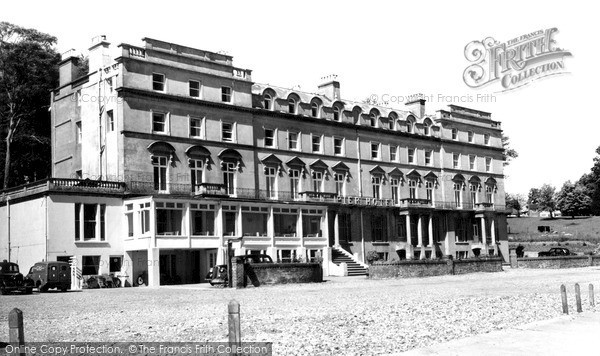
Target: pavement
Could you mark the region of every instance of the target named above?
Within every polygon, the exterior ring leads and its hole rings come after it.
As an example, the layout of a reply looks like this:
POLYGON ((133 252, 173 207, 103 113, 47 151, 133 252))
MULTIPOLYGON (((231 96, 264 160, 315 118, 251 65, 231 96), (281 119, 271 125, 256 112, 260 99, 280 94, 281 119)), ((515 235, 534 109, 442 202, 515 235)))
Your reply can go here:
POLYGON ((411 356, 440 355, 458 355, 462 356, 477 355, 484 355, 488 356, 495 355, 555 355, 600 354, 598 339, 600 332, 600 313, 585 312, 577 314, 566 315, 556 318, 524 325, 519 327, 488 333, 442 343, 419 349, 415 349, 396 355, 411 356))

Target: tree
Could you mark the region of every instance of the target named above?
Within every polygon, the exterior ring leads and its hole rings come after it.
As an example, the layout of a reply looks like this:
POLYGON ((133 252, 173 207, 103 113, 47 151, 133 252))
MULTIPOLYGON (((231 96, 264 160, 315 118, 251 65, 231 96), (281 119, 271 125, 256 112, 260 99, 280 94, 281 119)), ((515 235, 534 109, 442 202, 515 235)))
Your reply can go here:
POLYGON ((0 147, 0 154, 4 162, 4 170, 0 172, 4 189, 10 184, 21 183, 27 180, 27 175, 30 179, 47 175, 49 170, 50 154, 48 108, 50 93, 58 84, 58 65, 61 56, 53 49, 57 38, 33 29, 28 29, 5 22, 0 22, 0 133, 2 140, 0 147))
POLYGON ((509 137, 502 134, 501 139, 504 151, 503 153, 504 159, 504 164, 505 166, 509 164, 512 159, 517 159, 518 155, 517 151, 509 147, 510 143, 510 141, 509 137))
POLYGON ((583 188, 586 194, 591 200, 590 213, 594 215, 600 215, 600 146, 596 150, 597 156, 593 159, 594 163, 591 169, 590 173, 585 174, 581 177, 577 183, 579 185, 583 188))
POLYGON ((553 213, 556 209, 555 191, 554 187, 548 184, 544 184, 539 188, 532 188, 529 193, 528 202, 530 210, 547 210, 550 214, 550 218, 553 218, 553 213))
POLYGON ((520 217, 520 212, 522 208, 521 204, 519 200, 516 195, 512 195, 508 193, 505 193, 505 198, 506 208, 508 209, 515 210, 517 213, 517 217, 520 217))
POLYGON ((560 192, 556 196, 556 205, 563 215, 568 215, 572 217, 589 214, 592 199, 587 195, 583 186, 571 183, 570 181, 564 182, 564 184, 560 192))

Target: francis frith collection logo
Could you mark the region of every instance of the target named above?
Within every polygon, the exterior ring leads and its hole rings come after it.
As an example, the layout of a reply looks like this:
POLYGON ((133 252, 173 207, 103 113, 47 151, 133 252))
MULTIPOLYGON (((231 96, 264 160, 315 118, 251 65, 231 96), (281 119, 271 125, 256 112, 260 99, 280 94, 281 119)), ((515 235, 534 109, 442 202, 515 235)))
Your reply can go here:
POLYGON ((464 53, 467 60, 472 63, 465 70, 463 74, 464 81, 469 87, 476 88, 495 84, 500 86, 499 91, 509 91, 524 86, 542 78, 566 73, 564 58, 572 55, 570 52, 557 46, 554 36, 558 31, 556 27, 522 35, 502 43, 497 41, 493 38, 489 37, 481 41, 473 41, 466 45, 464 53))

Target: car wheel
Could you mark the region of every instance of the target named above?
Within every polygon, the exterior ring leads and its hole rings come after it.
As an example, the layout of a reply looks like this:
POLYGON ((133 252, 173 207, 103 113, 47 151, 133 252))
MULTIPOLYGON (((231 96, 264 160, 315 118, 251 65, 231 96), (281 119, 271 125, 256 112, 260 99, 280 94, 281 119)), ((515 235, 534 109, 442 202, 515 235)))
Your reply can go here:
POLYGON ((121 280, 117 278, 116 277, 113 281, 113 286, 116 288, 120 288, 122 284, 121 280))
POLYGON ((48 290, 48 286, 44 286, 46 285, 38 287, 39 292, 42 293, 46 293, 48 290))
POLYGON ((27 287, 25 290, 25 294, 32 294, 33 290, 33 288, 31 287, 27 287))
POLYGON ((68 288, 67 286, 63 286, 60 288, 61 292, 67 292, 68 288))
POLYGON ((138 276, 138 277, 136 281, 138 285, 138 286, 145 285, 145 281, 142 275, 138 276))

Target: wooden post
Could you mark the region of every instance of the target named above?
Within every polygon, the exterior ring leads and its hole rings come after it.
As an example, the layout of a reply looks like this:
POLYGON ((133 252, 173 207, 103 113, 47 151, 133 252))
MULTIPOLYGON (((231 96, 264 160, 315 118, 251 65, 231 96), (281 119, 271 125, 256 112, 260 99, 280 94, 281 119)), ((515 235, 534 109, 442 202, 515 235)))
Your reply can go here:
MULTIPOLYGON (((17 308, 10 311, 8 319, 9 323, 9 341, 12 346, 16 347, 20 346, 24 346, 24 334, 23 319, 23 315, 22 311, 17 308)), ((26 354, 23 349, 19 354, 21 356, 25 356, 26 354)))
POLYGON ((568 306, 567 301, 566 288, 564 284, 560 287, 561 292, 562 304, 563 313, 566 314, 568 314, 568 306))
POLYGON ((580 313, 582 312, 581 295, 580 291, 580 287, 578 283, 575 284, 576 303, 577 312, 580 313))
POLYGON ((589 284, 589 302, 591 307, 594 307, 595 305, 594 288, 593 284, 589 284))
POLYGON ((238 355, 237 351, 237 347, 241 347, 241 335, 240 312, 240 304, 235 300, 231 300, 228 305, 228 316, 229 338, 229 345, 232 349, 231 355, 238 355))

